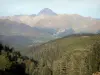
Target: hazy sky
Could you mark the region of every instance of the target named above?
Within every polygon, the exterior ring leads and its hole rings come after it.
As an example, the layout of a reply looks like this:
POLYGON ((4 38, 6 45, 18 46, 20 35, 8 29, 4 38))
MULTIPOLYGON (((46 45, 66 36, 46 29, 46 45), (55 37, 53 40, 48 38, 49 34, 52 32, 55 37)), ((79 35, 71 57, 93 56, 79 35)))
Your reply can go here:
POLYGON ((100 0, 0 0, 0 16, 16 15, 25 14, 29 15, 32 14, 37 14, 41 9, 45 8, 49 8, 53 10, 55 12, 59 14, 79 14, 85 16, 90 16, 96 18, 100 18, 100 0))

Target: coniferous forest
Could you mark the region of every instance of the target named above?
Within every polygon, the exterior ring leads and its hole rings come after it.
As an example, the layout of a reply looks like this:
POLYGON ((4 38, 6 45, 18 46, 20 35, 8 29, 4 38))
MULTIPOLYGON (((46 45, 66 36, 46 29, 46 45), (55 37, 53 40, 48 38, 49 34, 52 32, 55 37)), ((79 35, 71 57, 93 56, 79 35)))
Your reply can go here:
POLYGON ((96 36, 91 36, 90 35, 91 39, 87 37, 83 38, 82 36, 81 39, 81 40, 76 42, 76 40, 79 40, 81 38, 75 36, 76 37, 72 37, 68 38, 64 37, 63 39, 60 39, 52 41, 39 46, 37 47, 39 48, 33 48, 31 49, 37 49, 32 51, 35 52, 31 54, 33 54, 32 57, 24 56, 18 51, 14 50, 14 48, 9 47, 11 46, 3 45, 1 42, 0 45, 0 75, 91 75, 96 72, 99 72, 100 70, 100 59, 100 41, 98 37, 96 36), (57 43, 62 42, 67 40, 68 41, 70 41, 67 47, 67 48, 64 47, 65 44, 61 45, 57 43), (79 43, 81 48, 79 51, 79 49, 75 50, 75 47, 77 47, 78 49, 79 43), (74 50, 70 50, 66 52, 66 51, 68 49, 73 49, 74 47, 74 50), (83 50, 82 48, 83 44, 85 48, 83 50), (73 38, 75 40, 69 40, 73 38), (77 45, 75 44, 74 43, 74 42, 78 44, 77 45), (86 42, 84 41, 85 39, 86 41, 86 42), (41 49, 40 51, 38 50, 41 49), (56 41, 56 43, 54 42, 56 41), (88 44, 87 42, 88 40, 88 44))

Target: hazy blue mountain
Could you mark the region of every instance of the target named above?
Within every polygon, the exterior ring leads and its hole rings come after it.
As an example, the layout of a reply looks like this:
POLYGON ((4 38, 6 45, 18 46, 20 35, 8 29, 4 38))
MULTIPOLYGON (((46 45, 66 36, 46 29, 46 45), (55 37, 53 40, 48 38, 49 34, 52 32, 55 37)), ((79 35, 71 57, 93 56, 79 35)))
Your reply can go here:
POLYGON ((37 15, 49 15, 51 16, 58 15, 50 9, 49 8, 45 8, 41 10, 37 15))
POLYGON ((35 29, 25 24, 16 22, 15 21, 11 21, 7 19, 0 19, 0 35, 2 35, 0 38, 2 42, 4 42, 6 44, 11 44, 9 45, 18 47, 20 46, 21 47, 31 45, 34 43, 48 41, 54 38, 51 34, 46 32, 39 29, 35 29))
POLYGON ((33 27, 34 30, 37 30, 41 32, 47 33, 52 35, 57 32, 56 29, 43 27, 33 27))
POLYGON ((33 38, 40 37, 45 34, 46 35, 51 35, 45 32, 40 31, 37 29, 35 29, 25 24, 16 22, 15 21, 11 21, 7 19, 2 20, 1 18, 0 21, 0 34, 3 35, 20 35, 27 36, 33 38))
POLYGON ((17 36, 10 36, 0 35, 0 42, 2 42, 4 44, 9 45, 15 48, 16 49, 18 49, 28 47, 28 45, 29 45, 33 44, 32 40, 30 38, 23 36, 19 35, 21 36, 15 35, 17 36))

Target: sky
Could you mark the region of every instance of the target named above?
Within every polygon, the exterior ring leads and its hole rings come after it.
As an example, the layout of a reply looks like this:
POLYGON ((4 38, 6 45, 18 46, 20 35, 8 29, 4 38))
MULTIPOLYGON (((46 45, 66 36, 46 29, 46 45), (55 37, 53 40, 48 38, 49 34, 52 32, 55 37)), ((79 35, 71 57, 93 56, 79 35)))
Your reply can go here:
POLYGON ((100 18, 100 0, 0 0, 0 16, 5 16, 20 15, 28 15, 40 13, 38 12, 44 8, 49 8, 51 9, 58 14, 78 14, 84 16, 89 16, 95 18, 100 18))

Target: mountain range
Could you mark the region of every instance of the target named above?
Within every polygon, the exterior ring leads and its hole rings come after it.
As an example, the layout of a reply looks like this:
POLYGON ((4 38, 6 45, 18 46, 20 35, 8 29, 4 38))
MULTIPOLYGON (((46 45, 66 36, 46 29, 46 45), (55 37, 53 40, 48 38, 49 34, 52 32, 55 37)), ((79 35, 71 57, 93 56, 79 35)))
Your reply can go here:
POLYGON ((90 32, 94 32, 98 30, 99 29, 100 29, 99 23, 100 25, 100 20, 98 20, 94 18, 88 17, 84 17, 77 14, 54 14, 56 13, 51 10, 47 8, 46 8, 42 10, 36 15, 20 15, 14 16, 0 17, 2 19, 8 19, 12 21, 15 21, 19 23, 23 23, 29 26, 33 27, 37 26, 35 27, 40 27, 51 28, 55 29, 59 31, 59 29, 63 29, 70 28, 74 29, 75 32, 85 32, 83 31, 90 32), (53 14, 52 16, 50 15, 53 14), (95 29, 94 27, 95 25, 95 29))
POLYGON ((6 16, 1 16, 0 19, 0 35, 9 36, 20 36, 27 37, 32 40, 32 44, 34 41, 35 43, 38 42, 44 42, 55 39, 61 37, 62 37, 73 34, 82 33, 95 33, 99 31, 100 29, 100 20, 98 19, 97 19, 90 17, 84 17, 80 15, 76 14, 58 14, 54 12, 50 9, 49 8, 45 8, 41 10, 38 14, 26 15, 22 15, 6 16))

